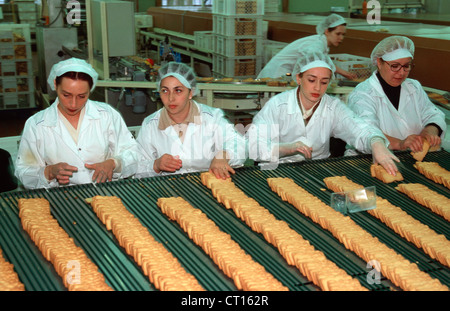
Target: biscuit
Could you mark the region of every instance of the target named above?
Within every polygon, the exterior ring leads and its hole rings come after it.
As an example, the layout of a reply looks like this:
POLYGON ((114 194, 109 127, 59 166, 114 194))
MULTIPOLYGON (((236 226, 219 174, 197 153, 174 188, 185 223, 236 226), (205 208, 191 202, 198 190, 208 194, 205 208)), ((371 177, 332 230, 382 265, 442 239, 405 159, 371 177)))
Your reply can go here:
POLYGON ((19 216, 21 220, 22 226, 47 260, 51 262, 59 276, 61 277, 64 285, 69 291, 83 291, 90 290, 109 291, 113 290, 105 281, 103 275, 98 271, 98 267, 89 259, 82 249, 75 244, 73 240, 64 230, 53 217, 50 212, 50 204, 46 199, 40 198, 18 200, 19 216))
MULTIPOLYGON (((325 225, 320 224, 328 230, 347 248, 351 250, 368 263, 375 260, 380 264, 381 273, 392 281, 395 285, 400 287, 405 290, 448 290, 448 288, 444 285, 419 269, 408 261, 357 225, 352 219, 337 212, 325 204, 320 206, 320 215, 327 209, 334 212, 327 214, 326 221, 321 220, 325 225), (408 269, 395 271, 397 266, 404 266, 408 269)), ((313 196, 296 184, 293 180, 284 178, 269 178, 268 183, 271 189, 281 197, 281 192, 288 191, 287 197, 299 196, 305 200, 313 196)), ((324 181, 328 188, 336 192, 343 192, 362 188, 362 186, 354 183, 345 176, 324 178, 324 181)), ((327 282, 319 278, 319 280, 324 286, 330 290, 337 289, 337 283, 334 279, 327 282)), ((305 215, 309 216, 312 212, 308 206, 303 208, 305 215)), ((345 290, 348 283, 341 283, 338 290, 345 290)), ((290 200, 292 204, 299 210, 298 200, 290 200)), ((385 200, 377 203, 377 210, 380 204, 386 204, 385 200)))
POLYGON ((378 164, 372 164, 370 168, 372 178, 373 177, 375 177, 385 183, 390 183, 396 181, 402 181, 403 177, 401 173, 397 172, 395 176, 393 176, 386 171, 384 167, 378 164))
MULTIPOLYGON (((245 195, 243 191, 238 188, 230 180, 226 183, 221 183, 214 175, 205 173, 201 177, 202 183, 207 187, 214 190, 213 194, 221 195, 217 188, 222 187, 227 190, 223 195, 231 197, 228 201, 231 208, 239 218, 243 220, 252 230, 263 235, 267 242, 275 246, 288 264, 294 266, 305 276, 312 282, 323 290, 330 289, 324 285, 331 276, 339 282, 348 284, 349 290, 354 290, 363 291, 367 289, 360 284, 359 281, 351 277, 343 270, 338 267, 332 262, 326 258, 324 254, 315 248, 297 232, 290 228, 286 222, 278 220, 265 208, 259 205, 257 201, 245 195), (240 198, 239 200, 233 200, 234 196, 240 198)), ((285 195, 285 200, 291 199, 290 195, 285 195)), ((221 196, 220 201, 225 202, 224 198, 221 196)), ((272 186, 277 187, 277 183, 272 186)))
POLYGON ((148 276, 151 283, 158 289, 162 291, 203 291, 203 288, 194 277, 185 270, 174 256, 159 242, 155 240, 148 230, 140 223, 139 219, 129 212, 118 197, 110 197, 94 196, 91 201, 92 208, 98 217, 115 236, 120 244, 142 269, 144 274, 148 276))
POLYGON ((422 151, 416 152, 411 152, 411 154, 415 160, 420 162, 424 159, 430 148, 430 146, 429 142, 425 139, 423 139, 423 142, 422 151))

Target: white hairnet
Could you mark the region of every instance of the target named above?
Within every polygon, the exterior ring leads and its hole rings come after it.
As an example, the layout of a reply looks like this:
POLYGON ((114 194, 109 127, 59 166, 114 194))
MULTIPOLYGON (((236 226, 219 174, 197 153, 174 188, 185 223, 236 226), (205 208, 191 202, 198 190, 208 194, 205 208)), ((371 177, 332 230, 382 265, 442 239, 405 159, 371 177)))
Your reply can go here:
POLYGON ((160 88, 160 84, 163 79, 169 76, 172 76, 176 78, 186 87, 191 90, 195 97, 197 91, 196 84, 196 76, 194 70, 189 66, 183 63, 173 62, 169 62, 160 68, 158 74, 159 74, 157 84, 158 82, 158 91, 160 88))
POLYGON ((372 62, 376 67, 377 63, 377 59, 381 58, 386 61, 392 61, 397 59, 409 57, 413 58, 415 49, 414 44, 412 40, 404 36, 391 36, 384 39, 377 44, 373 50, 371 54, 371 58, 372 62))
POLYGON ((54 80, 58 77, 68 72, 82 72, 89 75, 93 79, 93 84, 91 90, 93 91, 96 85, 98 78, 98 73, 94 70, 92 66, 84 60, 77 58, 71 58, 60 62, 54 65, 51 70, 47 81, 50 86, 52 90, 55 90, 54 80))
POLYGON ((345 19, 341 16, 335 13, 331 14, 325 18, 316 26, 316 30, 317 34, 324 34, 326 29, 333 28, 346 23, 345 19))
POLYGON ((334 77, 334 73, 336 68, 333 62, 328 55, 320 51, 316 50, 306 50, 299 53, 299 56, 292 73, 294 79, 297 74, 302 73, 312 68, 321 67, 327 68, 331 70, 334 77))

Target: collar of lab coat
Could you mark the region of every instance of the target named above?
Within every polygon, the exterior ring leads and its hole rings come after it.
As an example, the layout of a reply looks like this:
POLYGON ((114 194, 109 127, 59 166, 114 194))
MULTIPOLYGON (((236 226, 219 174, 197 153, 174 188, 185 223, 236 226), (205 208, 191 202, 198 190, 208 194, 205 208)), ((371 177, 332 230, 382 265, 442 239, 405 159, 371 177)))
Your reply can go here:
MULTIPOLYGON (((57 107, 59 103, 58 99, 55 100, 55 101, 46 111, 41 122, 44 122, 43 125, 51 127, 53 127, 57 126, 58 118, 58 114, 57 107)), ((98 111, 102 108, 97 109, 93 106, 91 101, 89 99, 86 103, 85 108, 85 113, 84 118, 87 119, 99 119, 100 117, 100 111, 98 111)))
POLYGON ((299 87, 298 85, 295 89, 291 89, 289 92, 287 100, 288 106, 287 113, 290 114, 302 113, 301 109, 299 106, 297 95, 298 90, 299 92, 299 87))
MULTIPOLYGON (((182 123, 186 124, 193 123, 197 124, 197 125, 201 124, 200 121, 200 112, 198 107, 194 101, 192 100, 190 104, 189 112, 187 117, 186 118, 182 123)), ((163 131, 169 127, 173 125, 178 124, 172 120, 168 114, 166 109, 163 107, 160 114, 159 123, 158 128, 163 131)))
MULTIPOLYGON (((371 87, 369 88, 371 95, 370 93, 371 96, 380 97, 385 97, 387 96, 384 91, 378 78, 376 75, 377 74, 377 70, 375 70, 369 79, 369 83, 371 87)), ((402 89, 401 90, 401 94, 407 94, 414 93, 414 87, 411 82, 410 84, 410 80, 408 77, 401 85, 402 89)))

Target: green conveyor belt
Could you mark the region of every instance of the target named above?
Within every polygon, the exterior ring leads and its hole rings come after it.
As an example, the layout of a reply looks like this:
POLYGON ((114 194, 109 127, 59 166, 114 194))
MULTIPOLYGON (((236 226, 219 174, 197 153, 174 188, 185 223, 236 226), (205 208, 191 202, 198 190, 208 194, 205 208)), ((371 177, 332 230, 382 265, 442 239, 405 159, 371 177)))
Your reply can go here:
MULTIPOLYGON (((175 222, 170 221, 155 204, 159 197, 182 196, 195 207, 200 209, 224 231, 228 233, 242 248, 292 291, 312 291, 319 290, 294 267, 288 265, 285 260, 273 246, 267 243, 261 234, 256 234, 230 210, 226 210, 212 195, 210 190, 201 184, 200 173, 182 175, 163 176, 138 180, 134 179, 124 180, 94 186, 90 184, 52 189, 4 193, 0 194, 0 246, 6 259, 11 262, 27 290, 66 290, 51 264, 47 262, 22 228, 18 214, 17 200, 21 198, 44 197, 50 202, 52 214, 75 241, 97 265, 108 283, 113 289, 121 291, 154 291, 154 287, 142 271, 118 244, 115 238, 99 220, 84 199, 97 195, 111 195, 120 197, 125 205, 148 229, 150 233, 177 257, 186 270, 195 276, 206 290, 213 291, 237 290, 233 281, 224 275, 202 249, 195 245, 175 222)), ((236 185, 270 211, 279 219, 284 220, 295 230, 340 267, 356 278, 370 290, 385 291, 394 286, 383 277, 381 284, 367 284, 366 279, 369 270, 364 261, 348 250, 335 238, 270 190, 266 178, 271 177, 289 177, 329 205, 331 193, 322 181, 324 177, 344 175, 363 186, 376 186, 378 195, 388 200, 437 232, 450 238, 449 222, 394 189, 397 183, 385 184, 370 176, 371 156, 356 156, 278 165, 277 170, 261 170, 257 167, 240 168, 232 178, 236 185)), ((402 238, 370 214, 362 212, 350 215, 355 222, 390 247, 444 284, 450 287, 450 268, 442 265, 402 238)), ((414 161, 408 152, 396 153, 403 163, 402 173, 406 182, 419 182, 444 195, 450 196, 448 189, 425 178, 413 167, 414 161)), ((425 161, 434 161, 450 171, 450 155, 446 150, 427 154, 425 161)))

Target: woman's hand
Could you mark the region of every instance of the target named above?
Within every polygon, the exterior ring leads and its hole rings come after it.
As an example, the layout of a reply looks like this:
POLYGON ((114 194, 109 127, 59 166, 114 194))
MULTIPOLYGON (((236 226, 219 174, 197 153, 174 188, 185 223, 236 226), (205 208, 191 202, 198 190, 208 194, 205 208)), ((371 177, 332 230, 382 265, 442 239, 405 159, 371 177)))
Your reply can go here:
POLYGON ((178 156, 173 156, 169 154, 164 154, 159 158, 154 161, 154 165, 153 168, 156 173, 160 173, 161 171, 174 172, 178 170, 182 167, 182 160, 178 158, 180 157, 178 156))
POLYGON ((86 169, 94 170, 94 175, 93 173, 92 181, 97 183, 101 183, 112 180, 113 172, 115 168, 115 163, 113 159, 109 159, 103 162, 92 164, 85 164, 86 169))
POLYGON ((413 135, 408 136, 405 140, 401 140, 399 149, 401 150, 405 150, 409 149, 413 152, 418 152, 422 151, 423 142, 422 137, 423 136, 413 134, 413 135))
POLYGON ((299 141, 295 143, 294 144, 295 153, 299 152, 303 154, 306 159, 311 159, 312 157, 312 148, 303 143, 299 141))
POLYGON ((306 159, 311 159, 312 157, 312 148, 300 141, 296 141, 298 142, 279 144, 278 147, 278 151, 279 153, 278 158, 280 158, 294 155, 298 153, 302 153, 306 159))
POLYGON ((235 173, 234 169, 230 166, 229 167, 226 151, 215 156, 211 162, 209 172, 213 173, 218 179, 226 179, 230 177, 230 173, 235 174, 235 173))
POLYGON ((47 180, 50 181, 54 179, 55 179, 59 182, 58 183, 62 185, 69 184, 70 180, 70 177, 72 177, 74 172, 78 172, 78 168, 74 166, 72 166, 64 162, 63 162, 58 163, 53 165, 49 165, 45 167, 44 174, 47 180))
POLYGON ((343 71, 342 75, 347 79, 350 80, 355 80, 357 79, 357 75, 354 73, 349 72, 347 71, 343 71))
POLYGON ((440 146, 441 142, 441 139, 439 135, 438 137, 439 132, 437 128, 433 125, 429 125, 425 127, 420 134, 420 135, 422 138, 427 140, 430 145, 430 147, 440 146))
POLYGON ((375 163, 382 165, 388 173, 393 176, 396 176, 398 169, 394 161, 399 162, 401 161, 395 156, 395 155, 391 153, 387 147, 385 145, 383 141, 377 141, 373 143, 372 144, 372 152, 374 164, 375 163))

